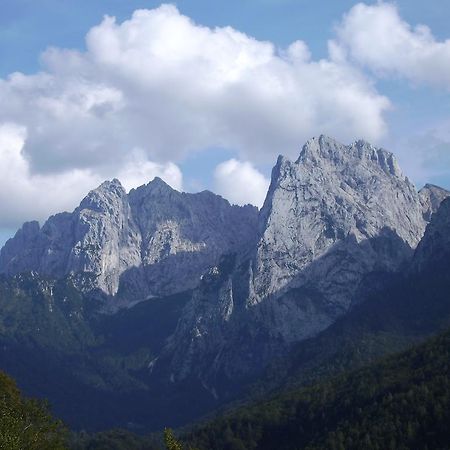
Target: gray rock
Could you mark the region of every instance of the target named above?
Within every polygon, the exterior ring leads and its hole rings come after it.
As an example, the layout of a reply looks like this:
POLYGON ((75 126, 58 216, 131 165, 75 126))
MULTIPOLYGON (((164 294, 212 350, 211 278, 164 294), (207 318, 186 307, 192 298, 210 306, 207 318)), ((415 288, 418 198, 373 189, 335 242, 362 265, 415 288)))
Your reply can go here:
POLYGON ((171 375, 174 380, 195 376, 217 393, 213 380, 221 373, 230 378, 260 370, 268 360, 287 348, 291 343, 313 336, 327 327, 363 298, 384 274, 397 271, 410 259, 425 230, 426 222, 423 216, 423 204, 413 184, 402 174, 392 153, 361 141, 346 146, 324 136, 306 142, 297 161, 293 162, 280 156, 273 170, 270 188, 259 216, 257 245, 245 261, 239 257, 231 273, 216 267, 216 281, 200 284, 162 358, 170 359, 171 375))
POLYGON ((156 177, 153 182, 130 192, 129 197, 131 208, 142 237, 141 250, 143 270, 142 275, 151 295, 168 295, 181 289, 193 289, 199 282, 201 274, 210 267, 216 265, 222 255, 231 252, 240 252, 254 245, 256 237, 257 217, 257 209, 249 205, 243 207, 231 206, 228 201, 208 191, 193 194, 181 193, 173 189, 160 179, 156 177))
POLYGON ((175 191, 160 179, 156 178, 151 182, 127 194, 118 180, 107 181, 87 195, 73 212, 58 214, 49 218, 41 229, 37 222, 26 223, 5 245, 0 254, 0 272, 12 275, 22 272, 36 271, 44 275, 58 278, 74 274, 77 285, 85 290, 99 289, 115 299, 109 306, 128 306, 149 297, 166 295, 192 288, 198 284, 201 275, 208 267, 216 264, 223 253, 241 250, 254 243, 256 236, 257 209, 249 205, 244 207, 232 206, 224 199, 207 191, 196 194, 188 194, 175 191))
POLYGON ((450 196, 450 191, 444 189, 440 187, 436 186, 432 184, 427 184, 419 191, 419 195, 422 206, 423 216, 426 221, 430 221, 432 214, 436 212, 444 199, 450 196))
POLYGON ((164 350, 152 363, 151 370, 160 375, 162 370, 174 382, 191 377, 199 378, 213 396, 220 396, 221 381, 245 378, 261 370, 270 359, 284 351, 293 343, 315 335, 326 328, 384 282, 384 277, 402 269, 410 261, 430 219, 424 247, 420 244, 415 257, 418 267, 437 253, 440 243, 448 241, 448 200, 442 201, 450 192, 428 184, 418 193, 413 185, 400 171, 393 154, 361 140, 346 146, 324 136, 306 142, 296 162, 280 156, 272 172, 272 180, 263 208, 232 206, 223 198, 206 191, 195 194, 179 193, 158 178, 126 194, 118 180, 106 182, 89 194, 73 212, 51 216, 41 229, 37 222, 26 223, 0 252, 0 272, 12 275, 30 270, 55 278, 70 276, 82 291, 102 291, 108 298, 111 311, 154 296, 163 296, 193 288, 192 297, 164 350))
POLYGON ((431 221, 427 226, 424 236, 417 248, 414 256, 413 265, 413 271, 420 271, 432 267, 437 264, 442 264, 443 260, 447 261, 450 256, 450 197, 442 201, 437 211, 431 216, 431 221))

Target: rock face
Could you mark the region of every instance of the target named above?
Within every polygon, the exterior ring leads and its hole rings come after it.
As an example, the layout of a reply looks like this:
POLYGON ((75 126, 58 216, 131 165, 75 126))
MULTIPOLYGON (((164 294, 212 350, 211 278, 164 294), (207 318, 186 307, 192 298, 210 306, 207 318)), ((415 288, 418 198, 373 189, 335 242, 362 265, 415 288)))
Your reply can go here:
POLYGON ((158 178, 127 194, 118 180, 106 182, 88 194, 74 212, 58 214, 49 218, 41 229, 37 222, 26 223, 6 244, 0 253, 0 271, 9 275, 35 270, 43 275, 58 278, 73 274, 90 279, 89 287, 99 289, 111 296, 117 295, 124 304, 152 296, 166 295, 195 287, 202 273, 210 266, 216 264, 223 253, 244 248, 254 242, 257 216, 257 209, 250 206, 242 207, 232 206, 222 198, 207 191, 196 194, 179 193, 158 178))
MULTIPOLYGON (((142 276, 151 293, 166 295, 173 293, 173 286, 177 286, 176 291, 194 287, 198 284, 201 274, 217 263, 222 255, 232 252, 241 252, 254 245, 256 237, 257 208, 249 205, 244 207, 232 206, 224 199, 208 191, 192 194, 181 193, 171 188, 157 177, 153 182, 129 193, 129 200, 132 213, 142 239, 141 246, 142 276)), ((133 285, 134 277, 129 284, 133 285)))
POLYGON ((191 376, 200 378, 205 386, 216 387, 214 381, 220 374, 232 379, 257 370, 291 343, 313 336, 330 325, 354 304, 362 300, 388 274, 399 270, 411 257, 425 230, 424 208, 435 210, 434 191, 426 187, 420 197, 413 184, 401 173, 393 154, 362 141, 346 146, 322 135, 306 143, 295 163, 280 156, 272 174, 272 180, 266 200, 259 216, 257 245, 246 257, 234 259, 231 269, 229 263, 216 266, 204 277, 163 356, 170 361, 172 379, 181 379, 191 376))
POLYGON ((55 278, 72 277, 83 290, 102 290, 115 307, 126 306, 153 296, 165 296, 192 288, 192 296, 165 347, 149 366, 150 376, 175 382, 195 378, 214 396, 219 396, 235 382, 260 371, 270 359, 284 351, 293 343, 316 335, 385 282, 386 278, 408 265, 430 219, 423 243, 417 249, 414 264, 420 265, 438 253, 442 242, 450 244, 448 231, 450 200, 444 200, 450 193, 428 184, 418 193, 412 183, 401 172, 392 154, 361 140, 346 146, 324 136, 307 141, 295 163, 280 156, 273 170, 271 183, 263 208, 231 206, 226 200, 209 192, 190 194, 177 192, 159 179, 126 193, 118 180, 106 182, 90 193, 72 213, 62 213, 49 218, 41 229, 36 221, 25 224, 0 252, 0 271, 8 275, 31 271, 55 278))
POLYGON ((422 206, 423 216, 426 221, 430 221, 433 213, 437 211, 440 205, 444 199, 450 196, 450 191, 444 189, 440 187, 431 184, 427 184, 419 191, 419 195, 421 202, 422 206))
MULTIPOLYGON (((361 140, 347 147, 331 139, 322 136, 308 142, 303 148, 296 163, 280 157, 273 171, 271 186, 260 216, 261 235, 258 244, 255 260, 255 301, 259 301, 292 285, 304 284, 303 280, 295 281, 300 274, 316 260, 328 270, 313 275, 319 280, 331 277, 350 281, 357 271, 363 273, 378 267, 394 270, 408 254, 407 247, 414 248, 422 237, 425 225, 421 212, 419 197, 414 186, 401 172, 392 154, 384 150, 375 148, 361 140), (346 248, 339 246, 340 254, 344 251, 365 264, 361 268, 340 264, 342 271, 337 273, 336 261, 327 265, 327 259, 333 259, 329 251, 340 242, 347 242, 346 248), (387 249, 387 253, 371 244, 371 240, 390 239, 395 236, 400 245, 387 249), (360 247, 364 247, 364 258, 355 254, 360 247)), ((337 297, 339 304, 344 300, 337 297)))
POLYGON ((427 227, 423 238, 416 249, 413 262, 413 269, 418 271, 430 268, 437 264, 441 264, 445 260, 446 264, 450 257, 450 197, 442 201, 438 210, 432 215, 431 220, 427 227))

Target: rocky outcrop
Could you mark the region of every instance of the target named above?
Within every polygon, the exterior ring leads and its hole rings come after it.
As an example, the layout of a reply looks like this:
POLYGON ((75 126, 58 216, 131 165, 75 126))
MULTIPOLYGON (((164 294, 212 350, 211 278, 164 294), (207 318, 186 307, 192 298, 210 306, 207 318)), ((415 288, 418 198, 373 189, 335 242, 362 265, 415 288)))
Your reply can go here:
POLYGON ((432 268, 436 265, 442 265, 442 262, 448 263, 450 256, 450 198, 443 200, 438 209, 431 217, 431 221, 427 227, 423 238, 416 249, 413 262, 413 271, 419 271, 424 270, 428 268, 432 268))
POLYGON ((164 350, 148 365, 152 375, 173 382, 194 378, 215 397, 235 381, 259 372, 269 360, 288 349, 292 343, 312 337, 326 328, 385 282, 386 278, 408 265, 430 219, 425 238, 416 251, 414 259, 419 267, 439 252, 439 246, 448 241, 447 215, 450 200, 443 200, 449 192, 428 184, 418 193, 412 183, 402 174, 392 153, 360 140, 347 146, 322 136, 306 142, 296 162, 280 156, 273 170, 271 183, 263 208, 231 206, 225 199, 206 191, 195 194, 177 192, 159 178, 126 194, 118 180, 106 182, 90 193, 72 213, 62 213, 49 218, 41 229, 36 221, 25 224, 0 252, 0 271, 10 275, 32 270, 53 278, 70 277, 83 292, 99 290, 106 294, 113 310, 155 296, 164 296, 191 289, 192 296, 164 350))
POLYGON ((444 199, 450 196, 450 191, 434 185, 432 184, 426 184, 419 192, 419 196, 422 206, 423 217, 426 221, 430 221, 432 214, 436 212, 444 199))
POLYGON ((77 275, 78 285, 88 285, 90 289, 96 288, 111 296, 116 296, 122 306, 150 297, 166 295, 195 287, 204 271, 209 267, 216 264, 222 254, 243 249, 254 242, 256 234, 257 209, 249 205, 245 207, 232 206, 224 199, 207 191, 196 194, 178 193, 160 179, 156 178, 151 182, 127 194, 118 180, 108 181, 89 193, 72 213, 63 213, 50 217, 41 229, 37 222, 26 223, 6 244, 0 253, 0 271, 9 275, 30 271, 35 271, 47 276, 59 278, 69 275, 77 275))
MULTIPOLYGON (((393 270, 410 254, 408 247, 415 248, 424 232, 425 222, 422 216, 419 197, 413 184, 402 174, 392 153, 373 147, 362 140, 347 147, 325 136, 308 142, 303 148, 296 163, 280 157, 273 171, 271 186, 260 216, 261 233, 255 258, 255 303, 288 287, 303 285, 306 280, 296 278, 315 262, 315 269, 307 271, 309 280, 312 276, 319 281, 347 281, 351 284, 364 273, 375 268, 393 270), (396 244, 385 253, 375 245, 371 245, 372 240, 395 237, 396 244), (338 242, 342 261, 336 265, 331 251, 338 242), (358 253, 360 247, 364 247, 363 255, 358 253), (356 261, 353 266, 350 260, 356 261)), ((334 296, 337 302, 342 303, 345 299, 334 296)), ((348 303, 348 294, 344 293, 348 303)))
POLYGON ((356 303, 360 302, 388 274, 399 270, 411 257, 424 232, 427 223, 423 215, 423 204, 413 184, 402 174, 392 153, 361 141, 346 146, 324 136, 306 143, 295 163, 281 156, 273 170, 270 188, 259 216, 257 244, 246 260, 237 258, 231 271, 219 266, 209 273, 194 293, 193 299, 166 349, 165 357, 171 360, 171 373, 173 380, 197 375, 208 387, 219 372, 230 379, 262 368, 264 364, 292 343, 313 336, 327 327, 356 303), (235 348, 240 348, 239 356, 232 354, 235 348))
POLYGON ((199 282, 201 274, 218 263, 222 255, 232 252, 242 252, 254 245, 256 237, 257 208, 249 205, 242 207, 230 205, 228 201, 208 191, 204 191, 196 194, 181 193, 173 189, 157 177, 153 182, 129 193, 130 206, 142 239, 141 245, 142 275, 150 293, 154 295, 168 295, 174 292, 173 286, 177 287, 176 291, 195 287, 199 282))

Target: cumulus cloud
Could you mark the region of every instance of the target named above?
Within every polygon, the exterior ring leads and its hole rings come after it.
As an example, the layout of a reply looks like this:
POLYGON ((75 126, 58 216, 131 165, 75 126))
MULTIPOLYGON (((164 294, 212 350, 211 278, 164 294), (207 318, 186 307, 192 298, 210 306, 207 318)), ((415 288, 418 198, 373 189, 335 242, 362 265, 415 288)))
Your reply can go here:
POLYGON ((10 123, 0 125, 0 203, 2 211, 1 222, 2 226, 15 226, 22 221, 33 218, 43 219, 49 213, 74 207, 83 195, 100 181, 89 170, 71 170, 48 176, 30 173, 29 165, 22 152, 26 134, 26 128, 10 123))
MULTIPOLYGON (((22 222, 32 219, 44 220, 51 214, 56 212, 73 209, 80 201, 88 191, 96 187, 105 179, 100 174, 87 169, 77 169, 65 170, 57 173, 33 174, 30 170, 30 165, 23 152, 24 144, 26 140, 26 128, 13 123, 0 124, 0 203, 2 211, 0 225, 4 227, 15 227, 22 222)), ((127 189, 147 182, 157 176, 161 176, 176 189, 181 189, 182 179, 180 170, 173 164, 158 164, 142 159, 139 152, 134 152, 124 166, 117 170, 112 172, 112 176, 117 176, 127 189)))
POLYGON ((299 146, 304 138, 320 131, 352 137, 356 134, 376 138, 385 130, 382 114, 388 103, 387 99, 379 95, 362 75, 350 67, 325 60, 312 62, 306 45, 299 41, 279 53, 270 42, 258 41, 229 27, 212 29, 196 25, 173 6, 164 5, 155 10, 137 10, 130 20, 120 23, 110 16, 88 32, 86 40, 87 52, 80 52, 54 48, 43 54, 43 72, 30 76, 15 73, 0 83, 0 94, 9 106, 0 112, 10 120, 20 118, 29 129, 27 151, 36 160, 37 149, 49 153, 54 166, 100 163, 104 155, 118 156, 132 146, 142 148, 153 156, 169 159, 189 150, 219 143, 249 151, 276 153, 273 147, 285 146, 286 150, 299 146), (74 148, 78 152, 77 158, 70 152, 74 148))
POLYGON ((423 24, 413 27, 402 19, 395 4, 380 2, 374 5, 357 4, 346 14, 342 22, 336 29, 337 35, 336 40, 330 43, 330 49, 335 61, 347 58, 371 69, 378 75, 402 77, 416 83, 426 83, 450 89, 450 40, 440 41, 436 40, 429 28, 423 24))
MULTIPOLYGON (((324 133, 345 141, 360 137, 377 141, 386 131, 384 113, 390 106, 388 99, 378 93, 369 79, 344 59, 312 60, 307 45, 299 40, 285 49, 277 49, 272 43, 255 39, 230 27, 210 28, 196 24, 170 4, 151 10, 136 10, 129 20, 119 23, 109 16, 87 33, 85 51, 51 48, 42 55, 42 71, 31 75, 15 73, 0 81, 0 123, 14 123, 24 132, 16 178, 24 176, 24 181, 7 186, 12 206, 18 198, 31 206, 29 217, 37 214, 40 202, 32 206, 29 199, 39 191, 45 196, 47 184, 58 187, 59 201, 55 196, 54 207, 71 204, 76 189, 66 191, 70 179, 77 186, 90 186, 93 180, 108 178, 122 174, 127 187, 142 183, 157 174, 181 189, 181 173, 176 165, 191 152, 220 147, 234 150, 240 159, 257 163, 273 161, 279 153, 295 156, 304 141, 314 135, 324 133)), ((40 216, 50 210, 42 203, 40 216)))
POLYGON ((231 202, 239 205, 252 204, 259 207, 262 207, 270 182, 251 163, 239 161, 235 159, 231 159, 218 165, 214 172, 214 179, 216 191, 231 202))
POLYGON ((171 186, 175 189, 181 191, 183 186, 183 180, 182 173, 178 166, 171 162, 160 164, 147 160, 144 154, 140 149, 132 152, 128 160, 120 170, 116 172, 116 176, 121 182, 125 189, 128 191, 133 188, 147 183, 157 176, 163 179, 171 186))

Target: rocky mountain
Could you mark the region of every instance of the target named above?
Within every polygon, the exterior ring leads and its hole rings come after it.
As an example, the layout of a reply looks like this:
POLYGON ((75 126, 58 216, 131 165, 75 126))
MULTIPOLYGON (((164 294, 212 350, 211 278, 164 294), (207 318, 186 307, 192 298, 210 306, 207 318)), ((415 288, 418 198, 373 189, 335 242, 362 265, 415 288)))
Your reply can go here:
POLYGON ((422 206, 423 217, 426 221, 430 221, 432 213, 436 212, 443 200, 450 195, 449 191, 437 186, 430 184, 426 184, 419 192, 419 196, 422 206))
MULTIPOLYGON (((447 310, 440 308, 442 298, 423 295, 429 305, 436 303, 433 314, 424 313, 421 290, 438 283, 441 294, 448 292, 448 280, 415 276, 433 261, 446 260, 450 218, 448 192, 429 184, 419 192, 402 173, 392 154, 361 140, 347 146, 324 136, 306 142, 296 162, 280 156, 272 172, 272 180, 263 208, 231 206, 226 200, 209 192, 190 194, 177 192, 159 179, 126 193, 118 180, 107 181, 87 195, 73 212, 51 216, 41 228, 37 222, 26 223, 0 252, 1 360, 31 395, 44 392, 68 421, 84 428, 88 420, 66 406, 69 396, 95 427, 122 426, 130 422, 155 427, 179 423, 205 412, 236 396, 244 384, 256 378, 276 358, 289 358, 293 347, 301 345, 299 368, 303 372, 305 359, 316 369, 327 353, 331 362, 350 339, 347 334, 338 340, 334 330, 349 317, 348 332, 362 342, 374 320, 383 337, 376 341, 380 349, 395 347, 383 341, 385 316, 398 318, 399 328, 414 336, 410 323, 418 324, 418 317, 433 317, 428 333, 447 310), (414 296, 415 318, 402 320, 414 296), (418 278, 422 283, 404 293, 403 283, 410 284, 418 278), (49 362, 45 367, 38 364, 42 358, 49 362), (116 314, 104 314, 106 306, 116 314), (319 340, 330 329, 328 339, 319 340), (394 288, 386 291, 395 279, 394 288)), ((394 338, 403 343, 401 330, 394 338)))
POLYGON ((446 198, 442 202, 437 212, 433 215, 432 219, 427 228, 424 236, 417 248, 414 257, 414 270, 418 271, 441 264, 449 259, 450 255, 450 198, 446 198))
POLYGON ((27 223, 6 244, 0 253, 0 272, 11 275, 34 270, 44 276, 59 278, 72 275, 83 290, 98 289, 125 305, 154 296, 168 295, 195 287, 202 273, 209 267, 216 264, 222 254, 232 251, 239 251, 254 242, 257 217, 257 209, 249 205, 244 207, 232 206, 224 199, 207 191, 191 194, 177 192, 160 179, 156 178, 151 182, 127 194, 118 180, 107 181, 87 195, 72 213, 63 213, 50 217, 41 229, 36 221, 27 223))
POLYGON ((402 173, 392 153, 376 148, 362 140, 346 146, 324 136, 307 142, 295 162, 280 156, 272 173, 272 181, 258 221, 258 242, 248 255, 223 261, 204 276, 166 349, 165 357, 171 360, 171 377, 176 380, 192 376, 200 378, 205 386, 216 386, 218 374, 231 380, 260 369, 272 358, 293 343, 316 335, 382 285, 387 276, 400 270, 410 259, 425 230, 428 216, 440 205, 437 198, 447 191, 428 186, 419 194, 412 183, 402 173))

